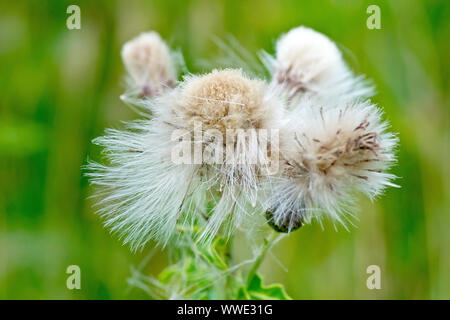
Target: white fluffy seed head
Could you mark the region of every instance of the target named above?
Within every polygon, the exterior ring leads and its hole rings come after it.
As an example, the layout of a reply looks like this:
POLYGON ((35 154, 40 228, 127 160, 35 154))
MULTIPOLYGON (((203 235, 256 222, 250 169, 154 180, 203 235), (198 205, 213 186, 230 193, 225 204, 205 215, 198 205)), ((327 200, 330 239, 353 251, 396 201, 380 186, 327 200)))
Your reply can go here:
POLYGON ((386 172, 394 160, 393 150, 398 140, 391 134, 386 132, 387 124, 381 121, 380 111, 368 102, 351 104, 340 108, 324 110, 319 107, 305 106, 293 114, 289 127, 281 137, 282 175, 273 182, 273 192, 265 207, 271 212, 275 223, 284 224, 293 217, 293 222, 300 221, 308 222, 313 218, 321 219, 325 215, 345 225, 346 214, 349 214, 354 192, 360 192, 372 198, 381 193, 386 186, 396 186, 390 182, 395 176, 386 172))
POLYGON ((202 228, 202 232, 194 236, 200 241, 206 242, 211 241, 218 231, 226 225, 225 235, 229 236, 235 228, 246 220, 253 208, 248 204, 256 202, 260 172, 258 164, 248 163, 249 159, 268 154, 262 145, 235 150, 231 163, 174 163, 171 158, 172 150, 180 142, 173 138, 174 131, 181 129, 190 135, 191 151, 197 143, 195 135, 196 124, 200 124, 203 137, 200 144, 203 150, 209 143, 206 130, 215 129, 224 134, 230 129, 269 129, 279 126, 284 108, 283 101, 270 94, 264 81, 248 79, 240 70, 222 70, 199 76, 188 76, 181 85, 153 100, 151 104, 154 117, 150 120, 131 122, 127 131, 109 130, 104 137, 98 138, 95 142, 103 147, 111 165, 90 164, 91 181, 102 188, 101 212, 104 216, 107 225, 136 250, 152 239, 164 244, 176 236, 177 225, 184 230, 193 229, 193 223, 202 228))
POLYGON ((270 127, 280 116, 281 107, 274 106, 274 99, 266 95, 267 85, 264 81, 248 78, 241 70, 231 69, 214 70, 210 73, 200 76, 192 76, 187 78, 176 95, 172 97, 175 101, 171 104, 170 112, 177 125, 187 129, 194 129, 194 123, 200 122, 205 130, 210 129, 216 129, 225 134, 227 129, 258 129, 270 127))
POLYGON ((268 164, 274 156, 271 152, 278 145, 272 141, 272 129, 277 130, 280 126, 283 118, 284 102, 270 91, 267 84, 263 81, 249 78, 241 70, 231 69, 215 70, 205 75, 188 77, 172 94, 162 97, 164 108, 159 108, 157 113, 164 123, 175 128, 193 131, 196 125, 201 124, 202 134, 204 138, 202 148, 210 148, 215 149, 214 144, 232 141, 235 147, 231 158, 226 146, 224 152, 224 163, 202 166, 201 173, 209 183, 208 189, 214 190, 222 195, 216 204, 201 239, 207 241, 212 239, 227 218, 233 219, 227 228, 230 232, 249 215, 247 204, 255 205, 258 191, 259 176, 271 171, 268 164), (222 134, 223 140, 218 142, 209 140, 208 131, 214 130, 222 134), (260 137, 256 131, 260 129, 268 130, 267 136, 260 137), (242 148, 236 147, 240 135, 244 144, 242 148))
POLYGON ((320 97, 322 102, 349 100, 352 98, 369 97, 372 93, 372 89, 368 87, 360 77, 355 77, 351 72, 344 61, 341 53, 333 41, 324 35, 312 29, 301 26, 291 30, 285 34, 281 36, 276 45, 276 55, 275 60, 270 62, 272 74, 272 85, 281 87, 285 90, 290 100, 293 100, 303 95, 316 95, 320 97))
POLYGON ((166 88, 175 86, 177 79, 176 71, 171 59, 170 51, 166 43, 163 41, 158 33, 152 31, 141 34, 135 38, 124 44, 121 53, 124 64, 131 78, 133 89, 138 91, 138 95, 142 97, 150 97, 158 95, 166 88))
POLYGON ((277 76, 286 78, 289 81, 298 82, 299 85, 306 85, 316 86, 327 80, 331 77, 338 77, 344 67, 344 63, 340 52, 334 43, 324 35, 309 28, 301 26, 291 30, 280 38, 276 44, 277 76))

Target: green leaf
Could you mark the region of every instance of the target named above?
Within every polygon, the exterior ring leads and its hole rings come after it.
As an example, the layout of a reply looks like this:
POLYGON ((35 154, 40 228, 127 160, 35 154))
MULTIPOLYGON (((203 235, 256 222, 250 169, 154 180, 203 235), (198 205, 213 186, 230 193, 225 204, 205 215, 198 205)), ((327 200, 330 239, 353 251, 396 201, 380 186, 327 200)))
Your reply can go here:
POLYGON ((264 286, 262 282, 262 278, 257 274, 255 274, 249 283, 248 287, 246 288, 247 294, 240 288, 238 291, 238 297, 241 296, 243 297, 248 296, 254 300, 291 300, 291 299, 286 292, 284 288, 281 284, 273 284, 268 286, 264 286))
POLYGON ((200 257, 204 259, 207 263, 210 263, 220 270, 228 270, 228 266, 224 259, 225 253, 225 246, 226 242, 225 239, 220 237, 220 238, 215 239, 213 243, 209 246, 205 246, 199 245, 197 246, 197 250, 200 255, 200 257))
POLYGON ((251 298, 248 292, 246 287, 244 286, 242 286, 238 288, 238 290, 236 298, 238 300, 251 300, 251 298))
POLYGON ((162 270, 158 276, 158 281, 162 283, 163 284, 167 284, 175 277, 180 274, 181 271, 179 266, 175 264, 176 265, 171 265, 162 270))

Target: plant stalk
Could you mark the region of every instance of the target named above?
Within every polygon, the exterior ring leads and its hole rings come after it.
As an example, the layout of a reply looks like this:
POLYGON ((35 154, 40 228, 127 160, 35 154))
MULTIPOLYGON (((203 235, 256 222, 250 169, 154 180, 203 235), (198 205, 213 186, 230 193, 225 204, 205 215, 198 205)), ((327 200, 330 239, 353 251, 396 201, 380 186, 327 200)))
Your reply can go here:
POLYGON ((279 237, 281 233, 278 233, 272 232, 268 239, 264 239, 264 244, 260 254, 259 255, 251 267, 247 275, 247 286, 249 285, 252 279, 257 272, 267 253, 279 237))

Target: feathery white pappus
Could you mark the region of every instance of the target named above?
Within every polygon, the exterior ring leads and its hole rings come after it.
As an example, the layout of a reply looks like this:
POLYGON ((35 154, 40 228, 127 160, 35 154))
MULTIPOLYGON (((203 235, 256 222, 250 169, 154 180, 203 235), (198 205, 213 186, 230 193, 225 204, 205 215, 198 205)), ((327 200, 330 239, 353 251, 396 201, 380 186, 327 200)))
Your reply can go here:
POLYGON ((154 99, 151 106, 154 117, 150 120, 135 121, 128 124, 128 131, 108 129, 105 136, 95 139, 95 143, 103 147, 110 164, 104 165, 93 163, 89 164, 91 182, 103 188, 98 194, 102 198, 98 203, 106 225, 134 249, 140 248, 151 239, 165 244, 175 235, 177 223, 185 229, 200 224, 204 231, 196 237, 200 241, 209 242, 223 225, 225 221, 229 221, 227 235, 250 214, 248 203, 255 203, 262 166, 248 161, 257 157, 270 158, 270 153, 265 147, 271 135, 265 137, 255 136, 263 143, 253 144, 244 139, 242 148, 236 147, 230 162, 216 163, 199 162, 175 163, 172 156, 182 140, 190 146, 189 157, 200 141, 201 151, 223 147, 224 139, 215 139, 215 134, 224 134, 238 145, 239 138, 233 129, 249 130, 247 138, 252 136, 252 129, 266 129, 279 128, 283 117, 284 102, 272 94, 265 82, 248 78, 239 70, 216 70, 211 73, 199 76, 189 76, 177 87, 154 99), (207 214, 208 202, 213 204, 213 209, 207 214), (200 140, 195 136, 200 129, 200 140))
POLYGON ((275 60, 266 54, 266 65, 272 73, 272 85, 282 87, 290 100, 294 100, 305 95, 312 96, 318 99, 323 103, 327 103, 339 101, 348 102, 355 98, 369 97, 373 94, 372 89, 363 78, 354 76, 344 61, 341 53, 333 41, 321 33, 307 27, 301 26, 292 29, 280 37, 276 44, 276 55, 275 60))
POLYGON ((152 97, 160 94, 167 87, 173 88, 177 81, 177 77, 176 70, 171 58, 169 49, 167 45, 161 38, 158 33, 151 31, 142 34, 124 44, 121 51, 122 59, 131 79, 131 86, 133 90, 137 91, 137 95, 144 97, 152 97))
POLYGON ((387 132, 388 123, 381 121, 381 112, 377 107, 369 102, 356 102, 339 108, 325 109, 312 105, 305 105, 292 112, 290 123, 280 135, 280 175, 273 179, 269 197, 265 201, 265 208, 268 212, 273 224, 286 231, 294 230, 304 222, 309 223, 313 217, 319 220, 325 217, 345 225, 351 213, 354 192, 360 192, 372 198, 378 195, 388 186, 396 186, 390 181, 396 177, 386 172, 395 159, 393 152, 398 140, 393 134, 387 132))

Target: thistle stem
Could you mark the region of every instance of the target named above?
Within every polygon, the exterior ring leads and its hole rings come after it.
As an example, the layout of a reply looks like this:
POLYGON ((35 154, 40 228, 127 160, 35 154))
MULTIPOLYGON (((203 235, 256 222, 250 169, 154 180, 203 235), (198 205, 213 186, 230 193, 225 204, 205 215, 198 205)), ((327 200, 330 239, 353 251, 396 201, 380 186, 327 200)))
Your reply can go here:
MULTIPOLYGON (((232 265, 233 261, 233 237, 229 237, 227 240, 226 244, 226 248, 225 257, 228 268, 232 265)), ((233 275, 231 271, 227 276, 226 285, 228 291, 231 291, 233 287, 233 275)), ((232 216, 234 212, 237 200, 238 199, 236 199, 233 204, 229 217, 229 219, 232 219, 232 216)))
MULTIPOLYGON (((225 257, 228 268, 232 265, 233 257, 233 246, 232 237, 229 238, 226 244, 226 248, 225 257)), ((228 272, 226 278, 226 291, 225 295, 227 296, 232 292, 233 288, 233 274, 232 272, 228 272)))
POLYGON ((247 275, 247 285, 249 285, 252 279, 257 272, 267 253, 276 241, 280 236, 280 233, 278 233, 272 232, 268 239, 264 239, 264 244, 260 253, 256 258, 247 275))

